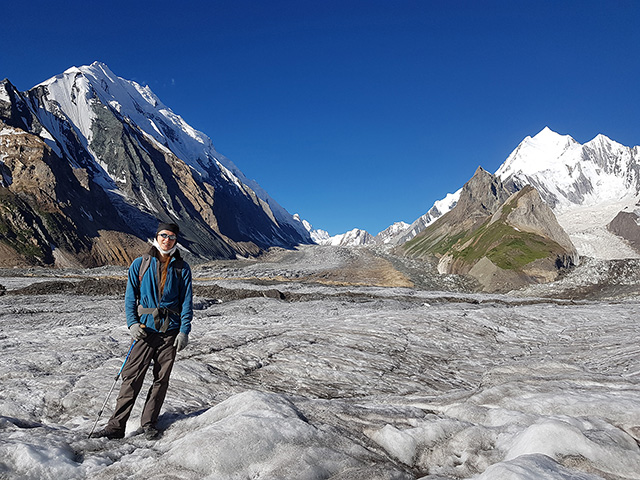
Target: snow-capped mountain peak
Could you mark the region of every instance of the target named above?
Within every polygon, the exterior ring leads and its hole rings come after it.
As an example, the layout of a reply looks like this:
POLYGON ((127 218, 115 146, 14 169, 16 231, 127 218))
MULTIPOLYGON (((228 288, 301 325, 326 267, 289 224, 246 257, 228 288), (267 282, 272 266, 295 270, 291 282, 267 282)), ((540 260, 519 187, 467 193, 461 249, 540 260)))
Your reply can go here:
POLYGON ((363 246, 372 243, 374 237, 364 230, 355 228, 343 234, 342 234, 331 237, 327 242, 321 244, 337 246, 363 246))
POLYGON ((500 167, 496 174, 504 179, 514 174, 519 173, 525 175, 534 173, 543 170, 552 170, 558 168, 563 163, 559 160, 564 156, 581 147, 571 136, 559 134, 546 127, 533 137, 527 136, 500 167))
MULTIPOLYGON (((292 228, 304 237, 308 235, 302 223, 293 219, 291 215, 262 189, 256 181, 248 179, 232 161, 216 151, 210 138, 205 134, 193 128, 181 117, 164 104, 148 87, 117 76, 104 63, 95 62, 87 66, 73 67, 37 86, 45 89, 43 103, 40 107, 65 116, 79 129, 79 136, 96 163, 102 166, 114 183, 118 182, 120 173, 109 169, 92 149, 93 127, 100 109, 109 108, 133 128, 138 129, 161 150, 169 151, 185 163, 204 179, 219 175, 225 177, 228 182, 237 186, 245 195, 255 196, 277 223, 292 228)), ((49 124, 45 128, 55 130, 55 125, 49 124)))
MULTIPOLYGON (((64 182, 66 193, 90 192, 96 197, 106 194, 108 199, 100 197, 98 205, 111 205, 115 210, 87 212, 80 204, 59 213, 64 221, 81 229, 71 256, 87 246, 81 241, 94 242, 95 219, 106 215, 114 218, 110 228, 119 234, 132 234, 143 241, 155 227, 158 219, 170 219, 180 224, 184 247, 191 253, 202 258, 232 258, 236 255, 255 255, 260 249, 275 246, 287 247, 312 241, 302 222, 296 219, 274 200, 254 181, 248 180, 234 164, 215 150, 209 137, 188 125, 185 120, 161 102, 149 87, 116 76, 104 63, 95 62, 91 65, 70 68, 25 92, 18 92, 8 81, 3 82, 0 104, 0 121, 7 125, 21 128, 35 145, 48 146, 61 161, 56 163, 55 179, 64 182)), ((105 237, 108 253, 106 258, 91 253, 82 258, 89 262, 124 261, 118 250, 109 248, 109 239, 105 237)), ((41 239, 41 257, 52 263, 51 245, 61 240, 41 239)), ((4 164, 1 178, 6 179, 22 164, 22 159, 4 164)), ((42 147, 30 160, 37 163, 47 160, 48 150, 42 147)), ((33 203, 41 202, 40 197, 33 197, 33 203)))
POLYGON ((546 128, 533 138, 526 137, 495 173, 504 181, 516 190, 528 184, 537 188, 543 198, 556 212, 570 209, 577 205, 594 205, 603 201, 618 200, 630 195, 636 195, 640 189, 638 171, 640 167, 637 151, 613 141, 601 134, 583 145, 567 135, 560 135, 546 128))
POLYGON ((330 239, 330 235, 327 231, 313 228, 312 224, 306 220, 300 218, 299 214, 294 214, 293 218, 301 223, 313 241, 318 244, 324 245, 329 243, 330 239))
POLYGON ((607 227, 618 213, 628 207, 637 204, 640 191, 640 148, 624 146, 601 134, 582 145, 567 136, 563 136, 546 129, 533 139, 527 138, 517 147, 496 173, 513 191, 528 185, 534 186, 547 204, 551 206, 560 223, 570 236, 580 254, 600 258, 630 258, 629 247, 611 233, 607 227))
MULTIPOLYGON (((619 246, 608 248, 617 240, 605 229, 619 211, 636 206, 640 192, 640 147, 627 147, 601 134, 583 145, 568 135, 561 135, 546 127, 533 137, 527 136, 513 151, 495 173, 511 191, 515 192, 527 185, 532 185, 551 208, 582 254, 604 258, 627 258, 629 253, 619 246)), ((456 205, 460 194, 460 190, 434 203, 432 208, 402 233, 394 236, 391 241, 395 244, 401 244, 411 239, 456 205)))
POLYGON ((380 232, 374 237, 376 243, 380 243, 385 244, 393 243, 394 238, 403 233, 410 227, 410 224, 400 221, 402 222, 396 222, 390 226, 386 229, 380 232))
MULTIPOLYGON (((48 99, 58 101, 62 110, 79 129, 83 136, 90 143, 92 136, 91 126, 96 114, 94 110, 97 100, 116 111, 131 124, 135 125, 161 145, 166 147, 197 171, 205 173, 203 166, 210 166, 212 161, 220 156, 215 150, 209 137, 188 125, 182 118, 161 102, 148 86, 142 86, 135 82, 118 77, 104 63, 95 62, 88 66, 72 67, 64 72, 40 84, 48 90, 48 99), (66 92, 72 92, 71 97, 66 92)), ((224 165, 234 173, 239 169, 227 161, 224 165)))

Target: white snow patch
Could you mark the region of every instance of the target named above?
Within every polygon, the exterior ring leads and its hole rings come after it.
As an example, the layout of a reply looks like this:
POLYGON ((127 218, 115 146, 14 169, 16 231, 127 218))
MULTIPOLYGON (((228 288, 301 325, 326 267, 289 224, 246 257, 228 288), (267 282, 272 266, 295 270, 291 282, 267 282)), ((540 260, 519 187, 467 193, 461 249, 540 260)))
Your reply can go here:
POLYGON ((491 466, 481 475, 475 480, 582 480, 602 480, 602 477, 592 474, 577 472, 566 468, 560 465, 552 459, 544 455, 536 454, 538 455, 523 455, 513 460, 496 464, 491 466))
POLYGON ((150 211, 155 212, 157 213, 157 209, 153 204, 144 190, 140 190, 142 191, 140 192, 146 206, 150 211))
POLYGON ((183 422, 179 429, 171 433, 174 440, 162 460, 172 466, 194 472, 199 475, 220 478, 237 478, 239 471, 249 477, 283 478, 295 474, 297 478, 320 478, 328 474, 335 474, 360 463, 349 454, 362 450, 355 443, 350 447, 354 452, 339 452, 334 448, 341 442, 335 435, 317 428, 306 421, 291 402, 279 395, 249 391, 236 395, 196 417, 183 422))
POLYGON ((6 89, 4 88, 0 88, 0 101, 5 101, 3 102, 11 103, 11 99, 6 89))
POLYGON ((20 130, 10 126, 4 125, 2 129, 1 131, 0 129, 0 136, 6 136, 10 135, 23 134, 24 132, 20 130))
POLYGON ((565 167, 560 158, 569 156, 581 149, 581 145, 568 135, 559 135, 546 127, 534 137, 527 136, 495 173, 503 180, 515 174, 532 175, 542 171, 554 171, 560 173, 559 178, 564 178, 565 167))

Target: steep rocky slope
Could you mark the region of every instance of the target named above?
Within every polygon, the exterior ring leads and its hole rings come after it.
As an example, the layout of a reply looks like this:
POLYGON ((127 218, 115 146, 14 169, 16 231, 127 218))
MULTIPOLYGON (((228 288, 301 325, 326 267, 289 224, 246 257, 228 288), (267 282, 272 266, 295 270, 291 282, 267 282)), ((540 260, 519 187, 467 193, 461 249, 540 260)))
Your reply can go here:
POLYGON ((288 248, 312 241, 302 224, 273 200, 254 182, 248 181, 232 163, 214 150, 209 138, 193 129, 163 104, 148 88, 115 76, 105 64, 95 63, 90 66, 71 69, 25 92, 19 92, 7 79, 0 83, 0 192, 4 206, 0 213, 0 249, 7 252, 2 261, 8 265, 14 263, 48 265, 127 263, 153 234, 158 220, 173 221, 181 225, 181 244, 187 257, 197 260, 253 255, 272 246, 288 248))
POLYGON ((401 250, 412 256, 433 255, 443 256, 462 236, 477 229, 510 195, 498 178, 479 167, 472 178, 463 186, 457 205, 416 237, 402 246, 401 250))
POLYGON ((554 281, 561 271, 576 264, 578 260, 578 255, 568 236, 559 225, 551 209, 544 203, 535 188, 528 186, 511 196, 499 178, 479 168, 474 176, 463 188, 457 205, 415 238, 401 247, 400 251, 409 256, 432 257, 438 260, 439 273, 470 275, 479 282, 484 290, 489 292, 509 290, 532 283, 554 281))
POLYGON ((0 188, 0 266, 46 265, 67 266, 95 266, 107 263, 122 264, 130 262, 145 246, 145 242, 135 236, 130 227, 122 220, 102 189, 93 182, 82 168, 74 169, 61 159, 38 137, 0 121, 0 148, 4 176, 11 184, 0 188))
POLYGON ((624 238, 629 245, 638 252, 640 252, 640 218, 635 210, 633 211, 621 211, 616 216, 607 226, 608 230, 622 238, 624 238))

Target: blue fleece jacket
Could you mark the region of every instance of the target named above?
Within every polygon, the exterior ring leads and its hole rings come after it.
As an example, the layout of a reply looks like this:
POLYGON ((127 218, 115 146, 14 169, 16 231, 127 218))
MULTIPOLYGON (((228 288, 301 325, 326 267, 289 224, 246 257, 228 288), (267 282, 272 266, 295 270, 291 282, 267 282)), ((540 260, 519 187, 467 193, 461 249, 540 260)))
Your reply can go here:
POLYGON ((125 308, 128 327, 139 322, 144 324, 147 329, 157 331, 152 313, 139 316, 137 312, 137 296, 142 307, 149 308, 157 308, 162 307, 176 313, 170 313, 170 321, 167 331, 179 331, 188 335, 191 330, 191 322, 193 315, 192 286, 192 274, 189 266, 184 260, 181 271, 175 269, 174 265, 177 259, 173 257, 169 263, 164 290, 161 298, 159 298, 158 285, 159 279, 158 268, 159 264, 158 259, 152 256, 150 265, 140 281, 139 272, 143 257, 136 258, 129 267, 128 280, 125 296, 125 308))

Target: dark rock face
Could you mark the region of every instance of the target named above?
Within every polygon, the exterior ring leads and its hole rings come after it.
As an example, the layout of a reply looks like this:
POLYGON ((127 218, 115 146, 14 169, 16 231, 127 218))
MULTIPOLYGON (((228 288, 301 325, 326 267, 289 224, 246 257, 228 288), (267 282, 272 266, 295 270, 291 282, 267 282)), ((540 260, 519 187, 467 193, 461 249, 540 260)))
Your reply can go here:
POLYGON ((462 221, 465 219, 484 219, 486 216, 494 214, 502 204, 508 199, 511 194, 502 183, 499 177, 493 175, 479 166, 474 175, 463 187, 460 197, 456 206, 450 212, 454 212, 453 219, 462 221))
POLYGON ((0 118, 9 126, 26 130, 30 128, 33 120, 32 115, 19 92, 15 88, 6 78, 0 84, 0 118))

